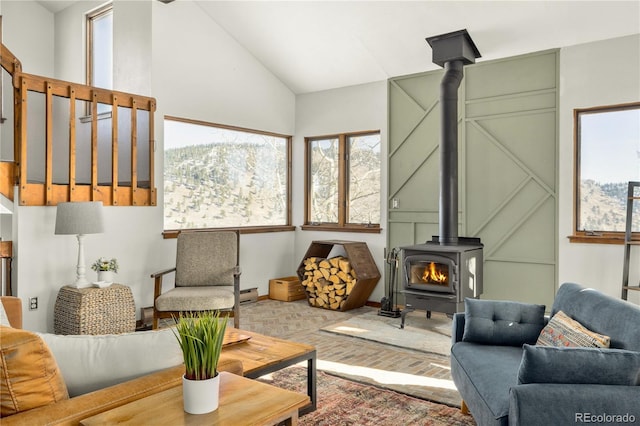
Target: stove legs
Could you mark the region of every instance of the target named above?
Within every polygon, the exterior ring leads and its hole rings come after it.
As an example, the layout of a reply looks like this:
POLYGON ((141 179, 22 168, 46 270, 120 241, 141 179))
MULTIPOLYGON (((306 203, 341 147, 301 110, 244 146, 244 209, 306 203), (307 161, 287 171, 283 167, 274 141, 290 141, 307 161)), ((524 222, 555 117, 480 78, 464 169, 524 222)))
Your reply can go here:
POLYGON ((404 309, 401 312, 401 323, 400 328, 403 329, 405 329, 404 328, 406 317, 407 314, 415 310, 412 305, 406 304, 404 309))
MULTIPOLYGON (((399 328, 404 329, 406 317, 408 313, 415 311, 414 307, 408 304, 406 304, 404 309, 402 310, 400 314, 401 318, 401 324, 399 328)), ((431 311, 427 309, 426 313, 426 317, 427 319, 431 319, 431 311)))

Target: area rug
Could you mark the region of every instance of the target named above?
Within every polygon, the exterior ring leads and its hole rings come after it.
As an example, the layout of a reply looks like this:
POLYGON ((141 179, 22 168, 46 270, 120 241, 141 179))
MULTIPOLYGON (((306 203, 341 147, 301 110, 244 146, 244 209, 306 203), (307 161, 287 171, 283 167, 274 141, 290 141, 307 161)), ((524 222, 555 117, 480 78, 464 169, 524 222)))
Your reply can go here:
POLYGON ((326 332, 350 336, 408 349, 446 356, 450 355, 452 320, 442 313, 432 313, 431 318, 427 319, 424 311, 413 311, 407 315, 404 329, 400 328, 401 318, 392 318, 378 315, 374 312, 368 312, 322 328, 320 329, 326 332))
MULTIPOLYGON (((298 424, 302 426, 382 426, 413 425, 476 425, 472 417, 461 413, 459 409, 423 400, 388 390, 347 380, 319 371, 317 375, 317 409, 300 417, 298 424)), ((297 392, 306 393, 306 368, 294 366, 260 378, 260 381, 297 392)))

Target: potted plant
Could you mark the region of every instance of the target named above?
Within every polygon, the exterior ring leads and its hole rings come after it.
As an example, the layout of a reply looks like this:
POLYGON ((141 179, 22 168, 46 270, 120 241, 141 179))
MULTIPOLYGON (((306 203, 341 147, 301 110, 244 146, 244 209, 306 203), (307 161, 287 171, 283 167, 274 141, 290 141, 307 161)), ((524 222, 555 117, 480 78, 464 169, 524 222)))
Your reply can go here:
POLYGON ((183 395, 184 411, 193 414, 201 414, 214 411, 218 408, 219 384, 220 378, 218 374, 217 367, 222 347, 227 323, 226 318, 220 320, 219 312, 203 312, 192 314, 181 314, 177 320, 177 326, 173 329, 183 354, 185 369, 185 373, 183 377, 183 395))
POLYGON ((110 285, 113 281, 113 274, 118 272, 118 264, 116 258, 108 259, 104 257, 101 257, 94 262, 91 266, 92 269, 98 273, 98 282, 103 284, 110 285))

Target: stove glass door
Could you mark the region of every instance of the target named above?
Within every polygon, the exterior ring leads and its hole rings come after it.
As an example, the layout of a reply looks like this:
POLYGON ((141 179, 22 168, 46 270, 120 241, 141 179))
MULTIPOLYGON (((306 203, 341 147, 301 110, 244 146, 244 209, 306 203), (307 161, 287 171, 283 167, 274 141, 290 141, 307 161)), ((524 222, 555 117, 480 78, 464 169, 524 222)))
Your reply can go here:
POLYGON ((455 263, 451 259, 441 256, 424 254, 408 256, 405 260, 406 287, 410 289, 441 292, 454 293, 453 281, 455 280, 455 263))

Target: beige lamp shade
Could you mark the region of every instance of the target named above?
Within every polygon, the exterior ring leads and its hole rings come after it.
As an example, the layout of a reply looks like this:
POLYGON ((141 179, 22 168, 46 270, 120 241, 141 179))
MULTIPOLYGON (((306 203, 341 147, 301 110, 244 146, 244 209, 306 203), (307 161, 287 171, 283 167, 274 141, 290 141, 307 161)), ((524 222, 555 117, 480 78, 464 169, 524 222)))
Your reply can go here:
POLYGON ((58 203, 56 215, 55 235, 78 235, 104 233, 103 206, 101 202, 70 202, 58 203))

